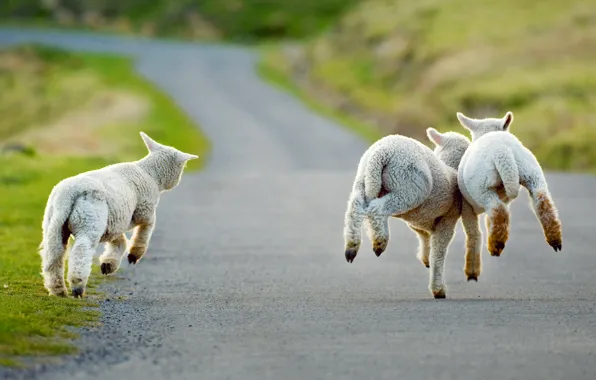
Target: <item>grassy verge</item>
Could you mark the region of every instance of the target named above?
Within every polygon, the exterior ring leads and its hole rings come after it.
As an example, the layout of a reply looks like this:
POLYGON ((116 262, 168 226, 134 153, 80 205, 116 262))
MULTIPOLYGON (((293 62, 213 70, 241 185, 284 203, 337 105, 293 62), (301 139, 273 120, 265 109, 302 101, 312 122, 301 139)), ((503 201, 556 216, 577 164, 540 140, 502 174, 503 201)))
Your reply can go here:
POLYGON ((296 81, 312 100, 373 125, 384 134, 399 133, 426 140, 424 132, 427 127, 464 132, 454 114, 459 111, 473 117, 502 116, 509 110, 513 111, 515 120, 511 130, 533 151, 545 168, 570 171, 596 171, 596 152, 592 147, 596 140, 596 120, 593 115, 596 98, 593 91, 596 74, 596 29, 592 21, 596 15, 596 8, 590 0, 531 0, 521 4, 517 1, 433 0, 364 0, 342 16, 333 28, 301 45, 291 54, 281 51, 266 56, 267 65, 280 68, 284 78, 296 81))
MULTIPOLYGON (((0 365, 20 366, 19 357, 68 354, 76 351, 70 340, 76 336, 66 327, 88 325, 97 319, 97 295, 83 300, 63 299, 47 296, 40 274, 40 260, 37 249, 41 237, 40 224, 47 197, 52 187, 61 179, 85 171, 95 169, 116 161, 136 159, 147 153, 138 133, 141 129, 159 141, 204 157, 209 148, 209 143, 187 116, 182 113, 170 99, 134 73, 130 61, 110 56, 74 54, 52 49, 29 46, 0 52, 0 137, 0 145, 17 147, 16 153, 0 153, 0 365), (57 135, 60 144, 54 143, 57 135)), ((196 159, 187 170, 198 170, 205 162, 196 159)), ((90 285, 91 290, 101 279, 96 277, 90 285)))

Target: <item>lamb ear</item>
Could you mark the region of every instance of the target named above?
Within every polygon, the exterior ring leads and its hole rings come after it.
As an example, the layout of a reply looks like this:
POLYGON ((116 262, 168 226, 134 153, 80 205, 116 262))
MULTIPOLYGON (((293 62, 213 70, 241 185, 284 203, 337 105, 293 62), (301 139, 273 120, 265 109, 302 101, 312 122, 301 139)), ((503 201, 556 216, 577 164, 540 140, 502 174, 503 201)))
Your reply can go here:
POLYGON ((155 141, 150 138, 147 134, 141 131, 140 134, 149 152, 153 152, 157 150, 158 150, 161 145, 155 141))
POLYGON ((433 128, 427 128, 427 135, 430 140, 437 146, 441 146, 443 142, 443 135, 433 128))
POLYGON ((462 113, 457 111, 456 115, 461 125, 467 129, 471 131, 475 129, 476 121, 466 116, 462 113))
POLYGON ((199 158, 199 156, 183 152, 179 152, 178 155, 179 158, 181 162, 185 162, 186 161, 195 159, 199 158))
POLYGON ((513 113, 510 111, 508 111, 504 117, 503 120, 504 120, 503 129, 505 131, 508 129, 511 124, 513 120, 513 113))

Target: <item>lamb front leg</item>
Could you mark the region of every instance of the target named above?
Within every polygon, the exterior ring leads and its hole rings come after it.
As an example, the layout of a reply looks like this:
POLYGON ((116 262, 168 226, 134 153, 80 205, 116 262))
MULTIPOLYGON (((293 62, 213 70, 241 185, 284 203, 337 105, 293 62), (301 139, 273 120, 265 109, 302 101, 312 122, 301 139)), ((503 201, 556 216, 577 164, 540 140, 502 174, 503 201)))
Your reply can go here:
POLYGON ((482 233, 480 227, 479 216, 474 211, 472 206, 463 199, 462 208, 462 223, 466 237, 466 247, 464 273, 467 277, 467 281, 473 280, 478 281, 481 271, 482 233))
POLYGON ((154 229, 155 223, 155 217, 151 221, 138 225, 135 229, 132 237, 131 242, 128 258, 129 263, 136 264, 143 256, 146 253, 151 236, 154 229))
POLYGON ((119 267, 123 256, 126 251, 127 241, 126 236, 122 234, 106 244, 105 250, 99 259, 102 274, 107 275, 115 272, 119 267))
POLYGON ((429 255, 430 257, 430 234, 426 231, 416 228, 410 225, 409 228, 416 232, 419 242, 419 246, 417 256, 419 260, 426 268, 430 268, 429 255))
POLYGON ((429 288, 435 298, 446 298, 446 288, 443 277, 446 256, 448 247, 452 240, 454 235, 458 218, 447 214, 436 226, 430 237, 430 283, 429 288))

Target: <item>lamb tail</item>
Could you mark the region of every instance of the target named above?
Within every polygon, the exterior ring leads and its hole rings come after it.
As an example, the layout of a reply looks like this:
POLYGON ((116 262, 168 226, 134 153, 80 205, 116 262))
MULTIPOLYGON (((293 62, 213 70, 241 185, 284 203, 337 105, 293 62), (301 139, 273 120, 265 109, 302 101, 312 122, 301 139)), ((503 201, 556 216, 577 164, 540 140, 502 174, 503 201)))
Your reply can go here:
POLYGON ((71 233, 68 229, 67 223, 75 203, 77 197, 71 192, 67 192, 57 186, 52 191, 49 197, 44 214, 42 225, 43 236, 42 241, 39 247, 40 251, 47 250, 58 250, 65 246, 71 233))
POLYGON ((379 152, 373 152, 367 163, 364 178, 364 194, 366 199, 366 203, 383 195, 381 194, 382 188, 382 177, 383 171, 389 160, 389 156, 384 154, 374 154, 379 152))
POLYGON ((507 196, 510 200, 514 199, 519 195, 520 182, 519 173, 516 161, 512 151, 507 148, 499 155, 495 157, 493 161, 496 169, 500 176, 507 196))

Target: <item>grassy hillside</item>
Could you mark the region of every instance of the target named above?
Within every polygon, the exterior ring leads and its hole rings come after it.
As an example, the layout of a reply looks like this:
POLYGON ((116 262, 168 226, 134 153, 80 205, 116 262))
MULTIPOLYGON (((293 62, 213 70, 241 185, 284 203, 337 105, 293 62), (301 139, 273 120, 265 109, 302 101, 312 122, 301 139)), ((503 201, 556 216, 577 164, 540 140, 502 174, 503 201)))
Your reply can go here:
POLYGON ((455 114, 458 110, 475 117, 502 116, 508 110, 514 111, 515 119, 512 129, 548 168, 567 170, 596 170, 596 90, 596 3, 590 0, 529 0, 522 2, 515 0, 365 0, 356 5, 325 33, 304 44, 267 51, 263 65, 266 72, 289 78, 311 98, 335 110, 377 127, 381 134, 400 133, 426 140, 424 129, 430 126, 460 131, 455 114))
MULTIPOLYGON (((19 356, 65 354, 75 350, 67 339, 75 335, 65 327, 89 324, 97 318, 97 310, 83 307, 96 306, 97 295, 83 300, 68 299, 47 296, 40 273, 40 258, 37 251, 41 238, 41 220, 48 195, 54 185, 63 178, 119 161, 141 158, 147 152, 138 133, 141 129, 159 141, 204 156, 209 147, 207 140, 169 98, 156 90, 152 85, 134 74, 131 62, 118 58, 94 55, 75 55, 63 51, 33 46, 23 46, 0 51, 0 178, 0 365, 17 365, 19 356)), ((189 169, 201 168, 202 162, 195 159, 189 169)))
POLYGON ((4 0, 0 6, 0 18, 6 19, 48 22, 51 21, 66 25, 90 26, 96 28, 138 32, 155 35, 214 39, 219 38, 248 41, 265 38, 297 38, 311 35, 335 20, 337 16, 359 0, 287 0, 283 1, 273 0, 158 0, 154 1, 136 0, 90 0, 86 1, 64 0, 47 1, 39 0, 4 0))

